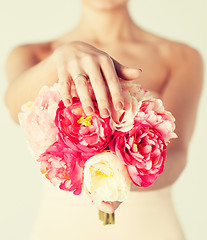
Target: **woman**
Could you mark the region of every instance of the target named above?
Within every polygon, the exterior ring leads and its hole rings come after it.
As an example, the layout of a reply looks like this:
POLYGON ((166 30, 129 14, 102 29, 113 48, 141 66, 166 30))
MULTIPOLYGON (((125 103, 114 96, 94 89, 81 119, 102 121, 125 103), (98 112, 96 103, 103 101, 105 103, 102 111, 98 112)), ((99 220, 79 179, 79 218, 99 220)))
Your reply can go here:
POLYGON ((6 71, 9 82, 9 86, 5 96, 5 101, 10 111, 12 118, 18 123, 17 115, 22 104, 35 98, 40 88, 44 85, 51 85, 59 81, 61 85, 61 95, 66 106, 70 105, 72 94, 71 90, 74 86, 81 100, 85 113, 89 115, 93 113, 93 105, 88 90, 87 80, 91 82, 98 104, 100 112, 102 117, 109 117, 111 109, 107 92, 110 93, 114 107, 118 111, 123 108, 123 103, 120 82, 126 80, 141 84, 144 89, 150 90, 153 95, 163 100, 165 108, 173 113, 176 119, 176 132, 179 138, 171 142, 168 148, 167 159, 163 173, 149 188, 139 188, 132 184, 131 191, 127 200, 122 205, 118 202, 110 203, 102 203, 98 208, 108 213, 116 211, 116 224, 104 227, 97 221, 97 209, 88 202, 83 196, 77 197, 54 188, 46 182, 42 206, 31 237, 34 240, 51 239, 124 239, 128 238, 139 239, 157 239, 161 240, 172 239, 181 240, 185 238, 174 211, 171 199, 171 187, 185 167, 188 147, 195 124, 197 108, 202 87, 203 74, 202 67, 202 60, 198 52, 187 45, 165 39, 143 30, 132 21, 127 8, 128 0, 82 0, 82 17, 75 29, 49 42, 43 43, 23 45, 15 48, 9 55, 6 66, 6 71))

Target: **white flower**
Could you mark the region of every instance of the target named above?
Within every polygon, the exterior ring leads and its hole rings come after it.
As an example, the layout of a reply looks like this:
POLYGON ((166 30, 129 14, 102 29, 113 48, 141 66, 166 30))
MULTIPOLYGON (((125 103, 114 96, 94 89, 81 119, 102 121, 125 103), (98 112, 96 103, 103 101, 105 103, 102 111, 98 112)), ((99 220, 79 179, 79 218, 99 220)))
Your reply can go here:
POLYGON ((133 82, 131 81, 121 81, 121 85, 123 90, 127 90, 129 92, 131 96, 135 97, 137 101, 139 101, 143 99, 145 99, 149 97, 150 97, 150 92, 141 88, 141 85, 133 82))
POLYGON ((84 174, 84 178, 83 187, 85 191, 91 198, 95 204, 99 205, 103 201, 124 201, 127 197, 130 190, 130 178, 127 171, 125 165, 121 161, 115 154, 110 151, 105 151, 95 155, 88 159, 85 164, 84 174))

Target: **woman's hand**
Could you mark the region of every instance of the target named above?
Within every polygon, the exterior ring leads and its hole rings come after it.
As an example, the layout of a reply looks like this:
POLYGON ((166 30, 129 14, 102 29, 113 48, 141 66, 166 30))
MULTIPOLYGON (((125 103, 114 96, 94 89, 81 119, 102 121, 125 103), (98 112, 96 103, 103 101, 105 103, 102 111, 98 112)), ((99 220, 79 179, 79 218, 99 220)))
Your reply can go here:
POLYGON ((122 202, 117 201, 113 202, 105 202, 103 200, 99 206, 96 206, 99 208, 97 209, 110 214, 115 212, 115 211, 119 206, 122 202))
POLYGON ((78 95, 82 104, 84 111, 88 116, 94 113, 94 107, 89 91, 88 79, 92 86, 98 105, 101 116, 106 119, 110 114, 110 100, 113 104, 116 111, 121 110, 124 104, 119 77, 125 80, 132 80, 139 77, 140 73, 140 70, 126 67, 117 62, 106 53, 88 44, 81 42, 72 42, 56 49, 52 55, 56 63, 58 76, 61 87, 61 93, 64 104, 68 107, 72 102, 71 90, 74 83, 78 95), (77 76, 80 74, 85 74, 87 78, 83 75, 77 76), (73 82, 74 77, 75 81, 73 82))

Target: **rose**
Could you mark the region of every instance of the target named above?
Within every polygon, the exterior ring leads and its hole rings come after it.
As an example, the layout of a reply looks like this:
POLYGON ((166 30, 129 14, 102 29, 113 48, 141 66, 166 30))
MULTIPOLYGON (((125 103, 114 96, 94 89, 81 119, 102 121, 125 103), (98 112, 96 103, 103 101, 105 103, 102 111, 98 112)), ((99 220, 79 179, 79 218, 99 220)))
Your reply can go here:
POLYGON ((119 201, 123 201, 127 198, 130 188, 130 180, 125 166, 115 154, 110 151, 103 151, 103 152, 95 155, 88 159, 85 164, 84 175, 83 188, 85 191, 97 205, 100 205, 102 201, 112 201, 110 202, 119 201))
POLYGON ((140 123, 138 122, 145 124, 150 124, 155 130, 159 131, 166 143, 168 143, 170 139, 175 138, 178 136, 174 133, 175 127, 175 123, 174 125, 175 120, 172 114, 164 109, 163 102, 159 99, 151 98, 147 98, 149 99, 144 99, 140 101, 140 105, 139 110, 135 118, 135 122, 140 123))
POLYGON ((82 189, 83 172, 83 168, 79 165, 79 162, 80 154, 70 149, 62 143, 60 142, 56 142, 51 146, 42 154, 41 153, 40 157, 36 160, 41 163, 41 174, 45 174, 46 178, 50 180, 50 181, 54 186, 58 185, 60 189, 67 191, 73 191, 74 194, 77 195, 81 193, 82 189))
POLYGON ((73 98, 73 104, 66 108, 61 100, 59 107, 57 111, 55 122, 59 130, 59 138, 70 148, 76 151, 81 152, 84 158, 88 158, 96 153, 100 152, 105 148, 106 148, 110 141, 112 136, 112 130, 110 126, 110 118, 104 118, 106 119, 101 118, 99 113, 97 104, 94 100, 94 105, 95 113, 91 116, 87 116, 84 112, 80 100, 77 98, 73 98))
POLYGON ((24 131, 25 131, 30 148, 36 156, 42 153, 52 144, 57 140, 58 133, 58 129, 56 126, 54 121, 58 104, 60 101, 60 96, 57 84, 52 87, 43 87, 40 91, 34 102, 28 102, 22 106, 22 111, 18 115, 20 124, 24 131))
POLYGON ((151 185, 158 176, 163 171, 164 163, 166 156, 166 145, 164 140, 161 134, 155 129, 150 125, 145 124, 135 123, 134 128, 127 132, 115 132, 113 140, 110 145, 110 149, 115 152, 118 157, 123 161, 126 166, 131 179, 135 185, 145 187, 151 185))

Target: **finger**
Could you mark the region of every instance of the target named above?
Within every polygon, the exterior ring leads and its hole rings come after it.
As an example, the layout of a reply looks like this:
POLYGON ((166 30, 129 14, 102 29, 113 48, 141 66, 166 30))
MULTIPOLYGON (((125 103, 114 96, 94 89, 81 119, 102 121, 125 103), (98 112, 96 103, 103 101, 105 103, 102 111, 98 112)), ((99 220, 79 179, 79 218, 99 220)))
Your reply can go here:
POLYGON ((123 109, 124 105, 124 100, 123 98, 121 85, 115 69, 113 62, 110 57, 108 58, 104 58, 106 59, 102 61, 101 66, 102 71, 108 86, 110 93, 111 97, 115 110, 119 111, 119 110, 123 109))
POLYGON ((92 100, 89 92, 88 85, 88 81, 86 77, 82 76, 75 77, 77 76, 77 74, 85 72, 80 68, 78 66, 71 74, 71 75, 74 80, 74 82, 78 96, 79 97, 84 111, 86 115, 92 115, 94 112, 94 108, 92 100))
POLYGON ((119 77, 125 80, 133 80, 139 77, 142 72, 142 69, 140 68, 130 68, 123 65, 118 62, 112 58, 117 74, 119 77))
POLYGON ((66 107, 70 105, 71 105, 72 101, 71 94, 70 96, 71 88, 71 84, 69 75, 66 69, 63 65, 59 66, 58 65, 57 72, 60 85, 60 94, 63 102, 66 107))
POLYGON ((101 117, 106 118, 110 116, 110 110, 109 97, 107 91, 107 87, 105 82, 101 73, 100 67, 99 65, 94 63, 95 62, 91 62, 89 66, 88 64, 87 70, 88 68, 88 73, 91 84, 97 101, 101 117))

